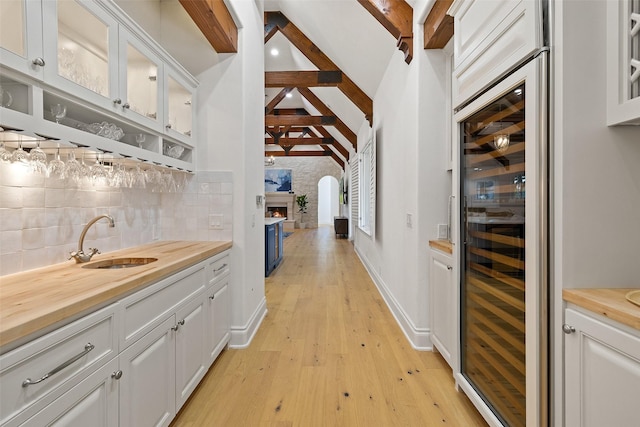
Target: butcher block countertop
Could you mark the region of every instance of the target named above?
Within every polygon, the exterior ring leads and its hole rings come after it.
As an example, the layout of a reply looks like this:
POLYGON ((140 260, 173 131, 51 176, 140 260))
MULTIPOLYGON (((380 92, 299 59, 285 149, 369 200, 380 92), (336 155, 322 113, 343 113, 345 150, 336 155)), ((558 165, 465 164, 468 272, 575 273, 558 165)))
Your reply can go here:
POLYGON ((440 239, 438 240, 431 240, 429 241, 429 245, 430 247, 441 251, 449 254, 453 254, 453 247, 451 242, 447 240, 440 239))
POLYGON ((640 307, 628 301, 624 296, 629 292, 638 288, 595 288, 593 289, 563 289, 563 299, 578 306, 636 329, 640 330, 640 307))
POLYGON ((0 347, 13 343, 37 332, 57 326, 115 301, 141 288, 217 254, 232 247, 232 243, 227 241, 204 242, 188 241, 159 241, 144 245, 95 255, 89 263, 76 264, 73 260, 50 266, 0 277, 0 347), (158 258, 156 262, 131 268, 109 269, 89 269, 81 267, 93 262, 122 257, 135 257, 158 258))

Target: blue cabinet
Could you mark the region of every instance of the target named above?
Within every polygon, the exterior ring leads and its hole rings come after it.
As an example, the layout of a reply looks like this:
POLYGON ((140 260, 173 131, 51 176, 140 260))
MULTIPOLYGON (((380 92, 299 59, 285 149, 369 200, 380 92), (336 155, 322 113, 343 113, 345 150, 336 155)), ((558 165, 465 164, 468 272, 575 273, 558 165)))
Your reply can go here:
POLYGON ((265 277, 269 276, 274 269, 278 266, 282 259, 283 255, 283 227, 284 221, 280 219, 278 222, 268 223, 265 224, 265 277))

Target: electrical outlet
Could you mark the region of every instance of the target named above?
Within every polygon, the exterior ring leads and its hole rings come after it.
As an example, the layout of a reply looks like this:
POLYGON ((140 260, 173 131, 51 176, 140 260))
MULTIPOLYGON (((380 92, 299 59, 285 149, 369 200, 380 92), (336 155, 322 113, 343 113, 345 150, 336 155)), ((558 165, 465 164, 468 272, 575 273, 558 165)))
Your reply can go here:
POLYGON ((210 214, 209 217, 209 228, 211 229, 222 230, 223 228, 223 215, 221 214, 210 214))

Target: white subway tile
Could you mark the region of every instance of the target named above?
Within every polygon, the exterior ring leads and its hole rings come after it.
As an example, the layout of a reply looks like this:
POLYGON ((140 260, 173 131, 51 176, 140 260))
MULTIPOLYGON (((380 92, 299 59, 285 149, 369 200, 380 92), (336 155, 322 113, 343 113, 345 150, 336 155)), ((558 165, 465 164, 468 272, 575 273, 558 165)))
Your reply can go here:
POLYGON ((0 208, 22 208, 23 204, 23 195, 22 188, 18 187, 0 186, 0 208))
POLYGON ((0 253, 3 254, 18 252, 22 250, 22 230, 16 230, 12 231, 4 231, 0 232, 0 253))
POLYGON ((0 208, 0 231, 4 231, 21 230, 23 222, 22 221, 22 210, 17 208, 0 208))
POLYGON ((65 190, 56 188, 47 188, 45 192, 45 207, 50 208, 55 208, 62 207, 66 206, 65 199, 65 190))
POLYGON ((23 207, 28 208, 45 208, 45 192, 44 188, 32 187, 27 187, 22 189, 23 195, 23 207))
POLYGON ((30 229, 24 229, 22 232, 22 246, 23 250, 36 250, 44 247, 45 239, 44 228, 32 228, 30 229))
POLYGON ((23 229, 44 228, 46 225, 46 210, 43 208, 26 208, 22 210, 23 229))
POLYGON ((0 275, 4 276, 5 275, 16 273, 23 271, 22 264, 22 252, 13 252, 15 253, 0 254, 0 275))

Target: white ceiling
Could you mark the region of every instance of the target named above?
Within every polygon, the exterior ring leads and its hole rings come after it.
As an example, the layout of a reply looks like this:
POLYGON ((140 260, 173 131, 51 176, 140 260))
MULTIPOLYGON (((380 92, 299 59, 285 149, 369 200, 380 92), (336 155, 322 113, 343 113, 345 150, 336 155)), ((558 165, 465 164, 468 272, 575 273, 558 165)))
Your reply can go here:
MULTIPOLYGON (((352 80, 371 98, 373 99, 392 55, 397 52, 395 39, 364 7, 354 0, 265 0, 265 11, 280 11, 295 25, 352 80)), ((279 32, 265 45, 265 71, 317 70, 315 66, 279 32), (274 56, 269 53, 273 47, 278 49, 280 55, 274 56)), ((341 92, 336 88, 311 88, 314 94, 319 98, 356 134, 364 118, 364 114, 341 92)), ((312 114, 319 114, 316 110, 303 100, 295 90, 291 99, 284 99, 277 108, 305 108, 312 114)), ((265 105, 281 90, 276 88, 266 90, 265 105)), ((329 131, 334 135, 333 128, 328 127, 329 131)), ((345 147, 351 145, 345 142, 345 147)))

